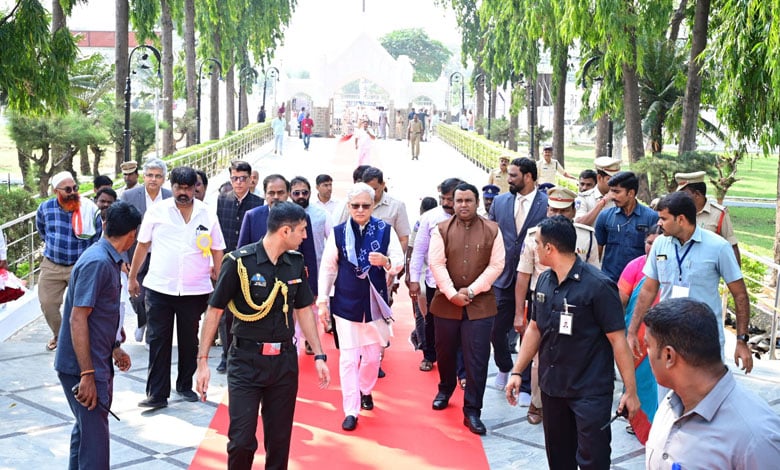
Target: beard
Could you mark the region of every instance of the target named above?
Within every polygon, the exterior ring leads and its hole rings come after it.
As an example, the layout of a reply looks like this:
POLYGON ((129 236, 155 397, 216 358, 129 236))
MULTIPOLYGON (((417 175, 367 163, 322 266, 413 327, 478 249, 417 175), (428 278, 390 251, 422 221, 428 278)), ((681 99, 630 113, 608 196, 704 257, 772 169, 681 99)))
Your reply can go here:
POLYGON ((518 191, 519 193, 519 188, 513 185, 509 185, 509 192, 513 195, 517 195, 518 191))
POLYGON ((177 205, 185 205, 183 206, 190 205, 193 201, 193 199, 186 195, 181 195, 176 197, 176 201, 177 205))
POLYGON ((301 199, 295 199, 294 202, 301 207, 305 209, 309 206, 309 200, 304 198, 299 198, 301 199))
POLYGON ((57 195, 59 205, 67 212, 73 212, 79 209, 80 205, 80 197, 78 193, 72 193, 72 194, 64 196, 60 194, 57 195))

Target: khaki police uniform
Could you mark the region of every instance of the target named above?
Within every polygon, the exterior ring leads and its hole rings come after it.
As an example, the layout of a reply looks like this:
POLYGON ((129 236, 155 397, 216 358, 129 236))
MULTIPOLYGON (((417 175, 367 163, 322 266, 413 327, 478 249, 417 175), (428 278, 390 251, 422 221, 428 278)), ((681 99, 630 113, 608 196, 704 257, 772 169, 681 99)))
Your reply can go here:
MULTIPOLYGON (((530 287, 531 291, 535 290, 536 280, 541 273, 550 268, 540 263, 536 251, 536 234, 539 227, 532 227, 528 231, 521 253, 517 268, 517 272, 527 273, 531 274, 531 283, 530 287)), ((598 247, 593 228, 584 224, 574 223, 577 236, 575 251, 580 258, 587 263, 595 267, 600 269, 600 262, 598 256, 598 247)))
POLYGON ((257 446, 255 438, 258 412, 261 403, 267 468, 285 468, 288 460, 293 420, 298 384, 298 356, 293 340, 295 329, 293 310, 310 306, 315 300, 307 279, 303 255, 296 251, 287 251, 280 256, 275 264, 270 261, 261 241, 243 247, 225 256, 215 289, 208 304, 221 310, 226 308, 234 314, 232 329, 234 339, 229 351, 227 372, 229 400, 228 460, 230 468, 250 468, 257 446))
POLYGON ((697 212, 696 221, 698 226, 715 233, 727 240, 732 246, 738 244, 730 217, 726 207, 711 201, 707 198, 704 206, 701 211, 697 212))
POLYGON ((489 184, 495 185, 500 188, 500 193, 505 193, 509 191, 508 176, 508 172, 502 172, 500 168, 491 171, 489 178, 489 184))
POLYGON ((559 172, 562 176, 564 170, 561 164, 557 160, 553 159, 548 163, 543 158, 537 161, 537 184, 540 185, 545 183, 556 184, 556 176, 559 172))
MULTIPOLYGON (((594 209, 601 199, 607 196, 599 191, 598 186, 581 193, 580 194, 575 201, 575 206, 576 212, 575 219, 588 214, 594 209)), ((603 210, 610 208, 615 207, 614 201, 610 199, 602 209, 603 210)))

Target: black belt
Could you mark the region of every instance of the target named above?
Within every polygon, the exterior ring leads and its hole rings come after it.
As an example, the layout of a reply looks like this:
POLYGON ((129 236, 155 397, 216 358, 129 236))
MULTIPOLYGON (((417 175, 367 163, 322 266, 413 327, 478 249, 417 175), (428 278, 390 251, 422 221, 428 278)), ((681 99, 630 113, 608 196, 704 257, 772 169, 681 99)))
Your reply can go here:
POLYGON ((257 353, 261 355, 277 355, 281 352, 295 349, 295 347, 292 339, 279 342, 262 342, 234 336, 233 344, 239 349, 257 353), (273 352, 269 353, 269 352, 274 350, 279 351, 274 354, 273 352))

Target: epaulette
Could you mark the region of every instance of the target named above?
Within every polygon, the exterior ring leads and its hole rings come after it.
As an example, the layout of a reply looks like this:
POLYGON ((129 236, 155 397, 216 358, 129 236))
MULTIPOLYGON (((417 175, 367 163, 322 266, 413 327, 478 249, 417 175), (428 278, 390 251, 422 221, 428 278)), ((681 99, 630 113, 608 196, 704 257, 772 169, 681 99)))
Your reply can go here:
POLYGON ((583 224, 579 223, 574 223, 575 228, 578 228, 586 230, 592 232, 596 231, 595 230, 594 228, 588 225, 583 224))
POLYGON ((535 234, 538 230, 539 228, 538 226, 534 226, 530 228, 526 231, 527 235, 535 234))
POLYGON ((595 186, 594 188, 592 188, 583 192, 579 193, 578 197, 584 197, 592 195, 596 188, 595 186))
POLYGON ((243 257, 251 255, 256 254, 256 248, 255 244, 249 244, 233 251, 228 256, 235 260, 237 258, 243 257))
POLYGON ((300 252, 296 250, 287 250, 287 253, 293 255, 303 257, 303 254, 300 252))
POLYGON ((716 202, 710 201, 710 205, 715 208, 723 212, 725 212, 727 211, 727 207, 716 202))

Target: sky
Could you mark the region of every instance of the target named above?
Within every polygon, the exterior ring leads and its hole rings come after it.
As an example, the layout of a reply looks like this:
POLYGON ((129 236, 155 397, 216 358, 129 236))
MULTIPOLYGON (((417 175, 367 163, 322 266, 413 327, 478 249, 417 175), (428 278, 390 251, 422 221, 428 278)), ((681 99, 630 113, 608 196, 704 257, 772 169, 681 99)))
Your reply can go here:
POLYGON ((435 5, 433 0, 298 0, 296 9, 290 24, 285 33, 284 45, 277 51, 276 60, 282 60, 287 68, 303 68, 313 55, 334 54, 345 47, 363 31, 377 38, 397 29, 423 28, 431 38, 438 40, 453 49, 453 55, 459 56, 460 36, 454 14, 449 10, 435 5), (365 1, 365 13, 361 10, 365 1))

